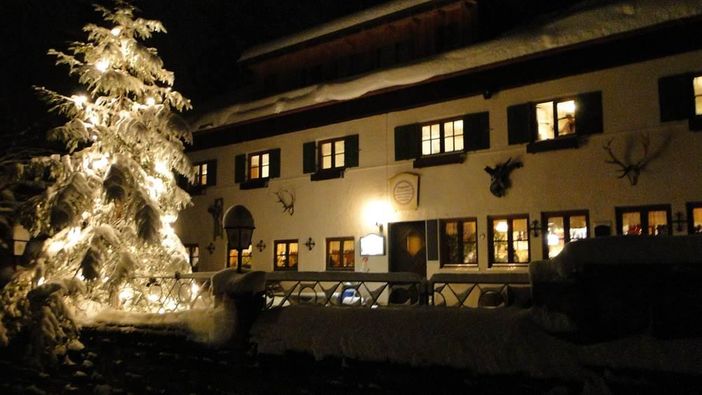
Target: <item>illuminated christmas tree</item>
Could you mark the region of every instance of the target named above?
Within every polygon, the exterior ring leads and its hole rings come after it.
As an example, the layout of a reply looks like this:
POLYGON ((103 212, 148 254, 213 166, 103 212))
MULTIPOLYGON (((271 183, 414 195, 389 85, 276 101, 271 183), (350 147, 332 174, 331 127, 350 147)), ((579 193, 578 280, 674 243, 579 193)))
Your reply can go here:
POLYGON ((50 186, 41 194, 31 199, 19 217, 34 239, 29 245, 27 270, 22 271, 1 291, 0 338, 4 343, 24 325, 44 325, 55 320, 52 343, 40 347, 48 347, 67 342, 73 318, 61 299, 70 294, 69 303, 85 308, 117 307, 120 303, 119 292, 134 275, 172 274, 190 270, 185 249, 171 227, 179 210, 190 203, 190 196, 176 184, 174 172, 192 179, 192 167, 184 152, 184 144, 190 143, 192 138, 187 126, 175 113, 190 108, 189 101, 172 89, 174 74, 166 70, 155 49, 141 43, 155 32, 166 32, 161 22, 134 17, 135 8, 119 0, 114 10, 94 6, 102 14, 107 26, 86 25, 87 42, 74 42, 66 53, 50 49, 49 54, 57 57, 57 65, 65 64, 83 86, 84 92, 66 96, 44 88, 37 88, 57 112, 67 117, 67 123, 49 132, 49 138, 65 143, 68 154, 34 159, 33 165, 41 167, 50 186))

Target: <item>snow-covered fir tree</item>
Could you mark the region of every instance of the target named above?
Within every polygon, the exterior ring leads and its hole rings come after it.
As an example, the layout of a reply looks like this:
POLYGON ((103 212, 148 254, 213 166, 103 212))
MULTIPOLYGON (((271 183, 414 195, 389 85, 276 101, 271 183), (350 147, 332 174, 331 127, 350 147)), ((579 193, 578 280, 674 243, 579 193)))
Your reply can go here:
POLYGON ((190 203, 190 196, 177 185, 174 172, 192 179, 192 167, 184 152, 184 144, 190 143, 192 138, 187 126, 176 113, 190 108, 189 101, 172 89, 175 75, 165 69, 156 50, 143 44, 155 32, 166 32, 161 22, 134 17, 135 8, 126 2, 118 0, 114 9, 94 6, 104 17, 105 26, 86 24, 87 41, 71 43, 68 52, 49 50, 59 65, 66 65, 82 86, 82 90, 65 95, 43 88, 37 88, 57 112, 66 116, 67 123, 49 132, 49 137, 65 143, 68 154, 37 158, 34 164, 42 167, 50 186, 27 203, 20 219, 33 237, 27 270, 21 271, 1 292, 0 338, 4 344, 25 325, 48 326, 46 335, 53 338, 45 348, 68 343, 74 332, 70 312, 58 298, 70 295, 69 304, 91 309, 119 306, 119 289, 134 275, 171 274, 190 271, 185 249, 172 228, 178 211, 190 203))
POLYGON ((119 0, 114 11, 97 5, 108 26, 86 25, 87 41, 72 43, 69 54, 51 49, 48 53, 57 57, 57 64, 67 64, 70 74, 77 76, 86 91, 68 96, 40 88, 55 110, 67 116, 69 121, 50 132, 50 137, 65 142, 70 154, 60 157, 53 169, 56 182, 36 201, 28 225, 33 236, 48 236, 41 252, 45 259, 43 281, 75 277, 84 281, 92 300, 103 303, 113 303, 118 288, 129 275, 169 273, 188 271, 187 253, 171 227, 179 210, 190 203, 190 196, 177 185, 173 172, 192 178, 192 167, 184 152, 184 143, 190 143, 192 138, 187 126, 175 112, 190 108, 189 101, 172 89, 174 74, 165 69, 156 50, 141 43, 155 32, 166 32, 159 21, 134 18, 135 7, 119 0))

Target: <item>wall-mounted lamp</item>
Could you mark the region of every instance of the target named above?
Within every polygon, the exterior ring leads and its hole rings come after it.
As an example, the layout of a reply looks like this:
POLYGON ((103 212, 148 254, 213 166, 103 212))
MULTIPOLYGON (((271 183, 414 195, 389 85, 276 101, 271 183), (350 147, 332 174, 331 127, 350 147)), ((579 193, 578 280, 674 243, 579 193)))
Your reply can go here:
POLYGON ((310 236, 304 245, 307 246, 307 247, 310 252, 314 247, 316 244, 312 238, 310 236))
POLYGON ((383 224, 378 222, 377 221, 375 225, 378 227, 378 233, 382 235, 384 230, 383 224))
POLYGON ((266 248, 266 245, 264 241, 262 240, 260 240, 256 245, 256 246, 260 253, 261 252, 266 248))

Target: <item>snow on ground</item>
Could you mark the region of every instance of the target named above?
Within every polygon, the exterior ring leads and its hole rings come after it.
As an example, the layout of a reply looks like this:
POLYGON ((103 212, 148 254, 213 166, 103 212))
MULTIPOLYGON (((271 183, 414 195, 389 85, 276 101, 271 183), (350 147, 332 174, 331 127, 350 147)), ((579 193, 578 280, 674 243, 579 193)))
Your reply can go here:
POLYGON ((264 312, 254 325, 251 338, 260 353, 277 354, 293 351, 312 353, 318 360, 327 357, 343 357, 366 361, 384 361, 421 366, 439 365, 468 370, 478 375, 508 375, 521 374, 537 378, 561 378, 571 380, 588 380, 592 375, 592 369, 607 368, 644 370, 698 375, 702 374, 702 338, 662 340, 643 334, 603 343, 579 344, 549 335, 539 327, 534 319, 537 310, 513 309, 495 309, 409 308, 405 307, 376 309, 306 306, 299 305, 282 309, 264 312))
POLYGON ((500 38, 441 54, 422 62, 388 69, 348 80, 319 84, 250 102, 241 103, 208 113, 193 121, 193 130, 212 128, 328 102, 353 99, 377 90, 421 82, 440 76, 525 57, 544 52, 564 48, 607 37, 678 20, 702 15, 702 3, 698 0, 620 0, 608 2, 595 1, 584 3, 555 19, 532 24, 507 34, 500 38))

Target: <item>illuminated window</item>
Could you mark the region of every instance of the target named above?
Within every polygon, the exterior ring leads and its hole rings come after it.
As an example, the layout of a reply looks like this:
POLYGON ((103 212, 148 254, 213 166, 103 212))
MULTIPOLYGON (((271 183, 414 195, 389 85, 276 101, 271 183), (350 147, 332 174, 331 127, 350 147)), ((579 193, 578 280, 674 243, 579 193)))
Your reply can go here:
POLYGON ((320 156, 319 161, 321 169, 343 168, 345 165, 345 143, 344 139, 331 139, 319 143, 319 154, 320 156))
POLYGON ((695 104, 695 115, 702 115, 702 76, 693 78, 693 84, 695 104))
POLYGON ((194 165, 196 172, 196 185, 208 185, 208 163, 200 163, 194 165))
POLYGON ((279 240, 274 242, 274 270, 297 270, 298 264, 298 240, 279 240))
POLYGON ((462 219, 449 219, 440 221, 441 230, 440 239, 440 243, 441 253, 440 258, 441 266, 468 265, 477 265, 477 220, 474 218, 464 218, 462 219))
POLYGON ((687 204, 688 231, 689 234, 702 234, 702 202, 693 202, 687 204))
POLYGON ((270 176, 270 152, 260 153, 250 154, 248 162, 249 166, 248 171, 249 179, 251 180, 267 178, 270 176))
MULTIPOLYGON (((242 250, 242 268, 251 268, 252 250, 252 245, 249 245, 247 249, 242 250)), ((228 256, 228 267, 237 267, 238 263, 238 250, 230 248, 228 256)))
POLYGON ((195 182, 194 184, 195 188, 200 187, 215 185, 216 181, 216 160, 211 160, 197 163, 193 165, 195 172, 195 182))
POLYGON ((188 252, 188 261, 193 271, 196 271, 198 267, 199 261, 199 248, 198 244, 185 244, 184 247, 185 247, 187 252, 188 252))
POLYGON ((510 216, 502 216, 488 217, 489 247, 489 261, 490 265, 500 264, 527 263, 530 259, 528 219, 528 215, 512 215, 510 216))
POLYGON ((423 156, 459 151, 464 151, 464 145, 463 120, 461 119, 427 125, 423 125, 421 131, 422 140, 421 143, 423 156))
POLYGON ((542 222, 546 228, 543 239, 544 247, 544 258, 552 258, 559 254, 565 245, 565 244, 573 240, 582 239, 589 237, 589 218, 587 210, 574 211, 542 213, 542 222))
POLYGON ((616 207, 617 223, 617 230, 620 235, 670 235, 671 214, 670 205, 652 205, 654 206, 620 207, 616 207))
POLYGON ((537 132, 536 141, 540 141, 554 139, 558 137, 575 134, 575 111, 576 107, 574 98, 569 100, 551 101, 539 103, 535 105, 537 128, 537 132))
POLYGON ((355 263, 355 243, 353 237, 344 237, 340 238, 330 238, 326 239, 327 263, 327 270, 346 270, 353 271, 355 263))

